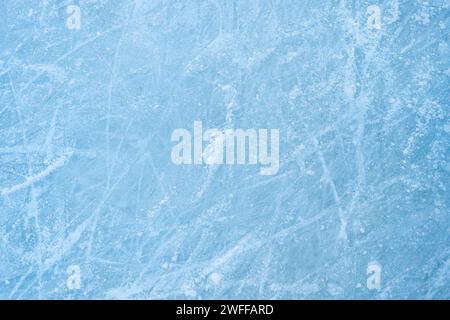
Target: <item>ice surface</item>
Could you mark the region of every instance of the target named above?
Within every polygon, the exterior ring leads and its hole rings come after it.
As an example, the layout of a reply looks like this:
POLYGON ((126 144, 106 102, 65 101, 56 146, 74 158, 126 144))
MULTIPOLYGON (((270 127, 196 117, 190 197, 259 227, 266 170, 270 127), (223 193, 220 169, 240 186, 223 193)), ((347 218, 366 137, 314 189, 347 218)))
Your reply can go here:
POLYGON ((450 298, 450 161, 450 46, 450 2, 446 0, 415 1, 405 0, 346 1, 254 0, 50 1, 0 0, 0 298, 70 299, 75 298, 285 298, 289 299, 316 298, 450 298), (210 128, 280 128, 280 168, 276 176, 261 176, 257 165, 176 166, 170 161, 172 131, 177 128, 191 129, 195 120, 210 128), (381 268, 379 288, 368 287, 368 266, 373 262, 381 268), (73 11, 66 11, 69 5, 80 6, 80 28, 73 27, 73 11), (372 20, 371 4, 380 8, 380 26, 372 20))

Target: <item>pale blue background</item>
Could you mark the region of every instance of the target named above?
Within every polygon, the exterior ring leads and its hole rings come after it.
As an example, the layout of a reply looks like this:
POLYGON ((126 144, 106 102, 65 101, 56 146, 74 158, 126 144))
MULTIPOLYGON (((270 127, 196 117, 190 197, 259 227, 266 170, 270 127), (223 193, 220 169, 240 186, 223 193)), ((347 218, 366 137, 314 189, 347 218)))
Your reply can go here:
POLYGON ((246 298, 329 299, 450 298, 449 183, 450 174, 449 151, 450 2, 446 0, 414 1, 399 0, 371 1, 229 0, 75 1, 2 0, 0 10, 0 298, 141 298, 246 298), (280 170, 276 176, 260 176, 258 166, 174 166, 170 160, 170 133, 176 128, 191 128, 195 119, 209 128, 279 128, 281 133, 280 170), (368 290, 366 270, 369 261, 377 261, 382 267, 380 290, 368 290), (72 2, 81 6, 81 30, 66 29, 66 5, 72 2), (366 8, 373 3, 381 7, 382 30, 368 30, 366 8), (75 265, 81 268, 81 289, 68 290, 66 268, 75 265))

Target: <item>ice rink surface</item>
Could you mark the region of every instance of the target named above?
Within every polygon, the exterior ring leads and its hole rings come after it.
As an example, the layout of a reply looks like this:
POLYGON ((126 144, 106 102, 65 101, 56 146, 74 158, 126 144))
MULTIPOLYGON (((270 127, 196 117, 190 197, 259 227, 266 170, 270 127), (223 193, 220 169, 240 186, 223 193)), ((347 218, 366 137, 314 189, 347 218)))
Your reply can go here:
POLYGON ((350 1, 264 0, 41 1, 0 0, 0 298, 5 299, 355 299, 450 299, 450 42, 450 2, 446 0, 413 1, 399 0, 350 1), (259 165, 175 165, 171 160, 171 133, 178 128, 192 129, 194 121, 201 121, 205 128, 280 129, 280 167, 276 175, 260 175, 259 165))

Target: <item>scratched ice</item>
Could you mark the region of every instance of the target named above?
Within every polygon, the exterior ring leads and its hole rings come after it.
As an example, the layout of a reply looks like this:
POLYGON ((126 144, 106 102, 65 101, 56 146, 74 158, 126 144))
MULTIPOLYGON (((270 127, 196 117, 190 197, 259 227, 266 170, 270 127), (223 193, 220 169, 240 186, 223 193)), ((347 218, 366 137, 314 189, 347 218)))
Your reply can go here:
POLYGON ((414 1, 399 0, 351 1, 274 1, 264 0, 158 1, 47 1, 4 0, 0 2, 0 298, 189 298, 450 298, 450 162, 450 80, 450 5, 448 0, 414 1), (176 165, 171 162, 171 132, 177 128, 191 129, 195 120, 211 128, 280 128, 280 169, 275 176, 263 176, 256 165, 176 165), (371 282, 370 262, 379 265, 377 284, 371 282), (72 8, 80 8, 79 28, 72 8))

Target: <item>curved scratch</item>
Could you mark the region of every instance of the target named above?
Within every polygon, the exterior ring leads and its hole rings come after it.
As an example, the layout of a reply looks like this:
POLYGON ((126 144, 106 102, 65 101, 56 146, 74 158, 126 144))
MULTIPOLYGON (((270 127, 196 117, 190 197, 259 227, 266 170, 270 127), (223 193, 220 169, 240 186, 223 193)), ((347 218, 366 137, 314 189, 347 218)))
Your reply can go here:
POLYGON ((19 184, 6 188, 2 188, 0 194, 3 195, 8 195, 25 188, 30 186, 39 181, 47 177, 54 171, 65 164, 68 159, 72 156, 73 152, 72 150, 62 156, 58 158, 55 162, 50 165, 43 171, 33 176, 27 177, 25 181, 19 184))

